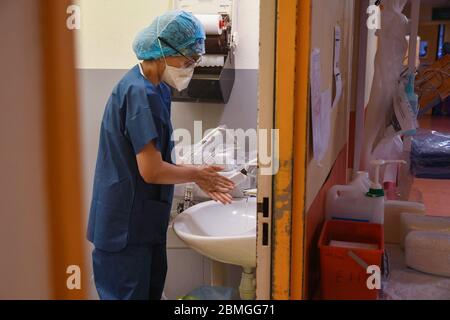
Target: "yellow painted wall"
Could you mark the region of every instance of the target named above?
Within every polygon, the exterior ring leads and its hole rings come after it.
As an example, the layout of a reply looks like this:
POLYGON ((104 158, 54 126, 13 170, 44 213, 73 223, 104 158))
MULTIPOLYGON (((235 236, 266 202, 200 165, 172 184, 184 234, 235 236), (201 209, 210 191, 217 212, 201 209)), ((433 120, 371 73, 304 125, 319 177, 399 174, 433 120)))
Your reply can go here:
POLYGON ((118 0, 77 0, 76 3, 81 7, 81 29, 76 31, 77 37, 77 67, 84 69, 129 69, 137 60, 131 48, 135 35, 144 27, 152 22, 154 18, 163 13, 171 8, 171 0, 134 0, 130 1, 118 0))

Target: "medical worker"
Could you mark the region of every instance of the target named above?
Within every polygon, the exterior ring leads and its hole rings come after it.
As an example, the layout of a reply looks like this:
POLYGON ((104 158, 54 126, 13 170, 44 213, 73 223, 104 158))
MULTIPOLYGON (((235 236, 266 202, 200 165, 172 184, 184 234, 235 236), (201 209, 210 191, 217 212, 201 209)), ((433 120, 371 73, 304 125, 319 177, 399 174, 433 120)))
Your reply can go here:
POLYGON ((232 182, 217 173, 223 168, 213 166, 200 168, 174 165, 171 160, 172 147, 171 94, 170 86, 180 91, 187 88, 196 66, 205 52, 205 34, 203 26, 194 16, 183 11, 173 11, 159 17, 149 26, 140 32, 134 41, 133 48, 138 59, 144 61, 131 69, 115 87, 107 103, 101 127, 99 147, 87 236, 95 247, 92 255, 95 284, 100 298, 111 300, 121 299, 158 300, 162 296, 167 270, 166 245, 166 235, 172 203, 174 184, 194 182, 215 200, 226 204, 231 202, 231 197, 228 193, 234 186, 232 182))

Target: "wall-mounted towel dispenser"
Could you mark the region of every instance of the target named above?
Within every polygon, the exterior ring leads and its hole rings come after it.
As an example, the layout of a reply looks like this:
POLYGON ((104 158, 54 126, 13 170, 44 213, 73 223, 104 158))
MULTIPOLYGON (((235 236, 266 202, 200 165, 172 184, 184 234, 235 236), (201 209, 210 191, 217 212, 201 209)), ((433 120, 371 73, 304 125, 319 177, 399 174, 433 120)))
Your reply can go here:
POLYGON ((191 82, 188 88, 180 92, 176 90, 172 90, 172 97, 173 101, 188 102, 228 103, 234 85, 235 75, 235 56, 234 51, 236 44, 237 35, 233 30, 234 15, 233 0, 213 0, 191 1, 179 0, 175 2, 175 8, 187 11, 193 13, 203 24, 206 32, 205 53, 200 64, 196 68, 191 82))

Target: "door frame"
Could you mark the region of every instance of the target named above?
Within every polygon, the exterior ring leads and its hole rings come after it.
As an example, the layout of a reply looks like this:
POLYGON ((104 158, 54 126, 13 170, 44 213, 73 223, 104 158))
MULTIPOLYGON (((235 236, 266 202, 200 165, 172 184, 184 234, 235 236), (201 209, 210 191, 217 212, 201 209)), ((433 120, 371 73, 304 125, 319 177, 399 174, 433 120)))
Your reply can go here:
POLYGON ((260 63, 258 129, 278 129, 279 151, 277 161, 280 168, 275 176, 258 176, 258 204, 257 277, 257 299, 268 299, 283 300, 303 298, 304 231, 304 206, 306 170, 308 100, 311 0, 284 0, 271 3, 261 1, 260 24, 260 63), (263 238, 268 238, 267 244, 262 244, 263 238), (263 210, 268 210, 265 217, 263 210))
POLYGON ((79 122, 75 69, 75 52, 73 32, 66 28, 67 9, 73 2, 69 0, 40 0, 40 13, 42 37, 42 49, 43 116, 45 147, 45 161, 47 208, 48 213, 50 265, 52 300, 86 299, 87 277, 84 276, 85 265, 83 247, 84 241, 82 199, 81 168, 79 122), (81 272, 81 289, 68 290, 67 285, 69 266, 78 266, 81 272))

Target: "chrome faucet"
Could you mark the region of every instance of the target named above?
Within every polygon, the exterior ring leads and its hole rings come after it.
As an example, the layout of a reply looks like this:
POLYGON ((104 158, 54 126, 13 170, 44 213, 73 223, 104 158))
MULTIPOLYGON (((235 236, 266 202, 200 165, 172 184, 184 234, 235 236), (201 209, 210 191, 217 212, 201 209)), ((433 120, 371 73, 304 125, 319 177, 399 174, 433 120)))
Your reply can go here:
POLYGON ((257 189, 247 189, 249 190, 245 190, 244 189, 243 194, 245 198, 257 197, 257 189))

